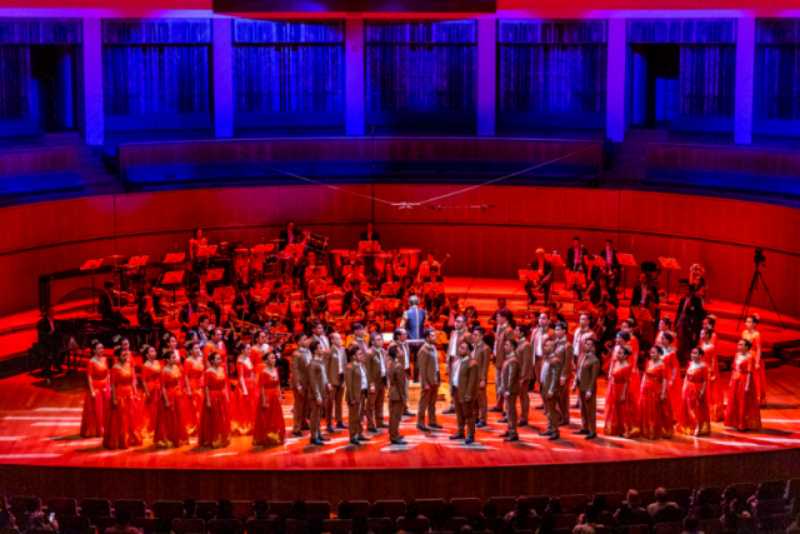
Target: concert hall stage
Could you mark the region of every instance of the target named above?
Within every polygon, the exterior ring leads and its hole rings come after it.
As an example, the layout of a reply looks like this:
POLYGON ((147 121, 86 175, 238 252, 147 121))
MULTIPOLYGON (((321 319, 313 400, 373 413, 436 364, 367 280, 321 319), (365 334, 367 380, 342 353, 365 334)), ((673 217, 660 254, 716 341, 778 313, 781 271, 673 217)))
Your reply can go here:
MULTIPOLYGON (((447 439, 455 427, 454 415, 440 416, 445 429, 427 435, 416 430, 415 419, 405 419, 401 428, 409 445, 390 447, 385 429, 362 447, 349 446, 345 431, 339 431, 324 447, 309 447, 307 438, 290 438, 283 448, 252 450, 249 437, 235 437, 230 447, 218 450, 199 450, 193 444, 176 450, 155 450, 150 446, 124 451, 103 451, 99 439, 81 439, 77 436, 81 416, 83 376, 77 374, 55 382, 52 388, 26 374, 0 380, 0 494, 12 483, 15 494, 164 498, 191 497, 213 499, 232 489, 241 499, 359 499, 536 494, 559 494, 624 490, 629 487, 652 488, 661 484, 678 487, 780 478, 800 477, 800 405, 794 388, 800 379, 800 368, 770 361, 768 405, 762 412, 764 430, 757 433, 736 433, 714 423, 712 436, 697 438, 679 436, 656 442, 600 436, 593 442, 573 433, 579 412, 572 410, 573 427, 563 432, 561 441, 551 442, 537 434, 544 426, 543 412, 533 409, 532 426, 520 429, 519 443, 505 443, 500 436, 506 426, 497 422, 498 414, 490 414, 490 427, 478 430, 478 444, 467 446, 447 439)), ((518 282, 450 278, 447 292, 458 294, 484 312, 494 304, 492 296, 510 296, 512 310, 524 306, 518 282)), ((722 338, 734 336, 736 307, 715 301, 711 306, 720 317, 722 338)), ((285 393, 284 414, 288 425, 291 420, 291 393, 285 393)), ((766 320, 762 328, 766 339, 780 331, 766 320)), ((792 327, 782 336, 797 336, 797 321, 789 320, 792 327)), ((603 426, 602 379, 598 426, 603 426)), ((537 395, 531 406, 540 404, 537 395)), ((438 411, 447 407, 441 400, 438 411)))

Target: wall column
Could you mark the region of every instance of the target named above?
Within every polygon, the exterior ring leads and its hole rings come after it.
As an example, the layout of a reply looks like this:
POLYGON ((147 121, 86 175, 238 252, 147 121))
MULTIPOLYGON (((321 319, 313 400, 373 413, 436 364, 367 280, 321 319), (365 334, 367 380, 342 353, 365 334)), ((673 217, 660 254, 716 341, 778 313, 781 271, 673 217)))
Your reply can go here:
POLYGON ((212 70, 214 126, 214 133, 216 138, 231 138, 234 133, 234 107, 233 84, 233 49, 232 20, 228 18, 214 18, 212 29, 212 70))
POLYGON ((497 77, 497 19, 493 16, 484 16, 477 19, 477 135, 482 136, 494 136, 496 132, 496 117, 497 101, 496 97, 497 77))
POLYGON ((94 17, 84 17, 82 23, 83 28, 82 43, 82 49, 83 115, 82 119, 85 142, 92 146, 98 146, 104 144, 104 109, 103 96, 102 27, 100 18, 94 17))
POLYGON ((607 139, 613 142, 619 143, 624 141, 626 126, 626 110, 627 54, 628 50, 626 33, 627 21, 623 18, 610 18, 608 22, 607 61, 606 132, 607 139))
POLYGON ((364 41, 365 37, 364 22, 363 18, 347 18, 345 32, 345 74, 346 78, 345 95, 345 130, 347 136, 365 136, 366 123, 365 118, 365 102, 366 98, 365 85, 365 60, 364 41))
POLYGON ((755 18, 751 15, 746 15, 738 19, 737 24, 735 91, 734 128, 734 140, 736 144, 752 144, 755 53, 755 18))

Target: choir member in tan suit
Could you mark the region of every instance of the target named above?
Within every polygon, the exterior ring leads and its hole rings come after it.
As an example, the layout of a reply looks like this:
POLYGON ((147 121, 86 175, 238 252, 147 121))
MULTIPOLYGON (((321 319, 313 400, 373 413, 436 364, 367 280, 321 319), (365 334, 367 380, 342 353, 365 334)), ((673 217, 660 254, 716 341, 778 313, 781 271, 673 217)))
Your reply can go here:
POLYGON ((322 344, 315 340, 310 343, 309 349, 313 354, 313 358, 308 367, 308 386, 307 397, 311 406, 310 429, 311 434, 310 441, 311 445, 323 445, 323 440, 321 430, 321 417, 326 397, 330 389, 324 359, 324 350, 322 344))
POLYGON ((425 340, 417 355, 417 363, 419 370, 419 377, 421 392, 417 415, 417 428, 426 432, 430 428, 442 428, 436 422, 436 400, 438 395, 439 379, 439 365, 438 352, 435 346, 436 330, 428 329, 425 333, 425 340))
POLYGON ((541 383, 541 393, 544 400, 546 413, 548 422, 548 429, 542 434, 549 436, 550 441, 559 439, 559 428, 562 418, 561 411, 562 407, 561 402, 561 390, 563 387, 561 382, 562 374, 562 356, 564 352, 557 352, 554 348, 555 342, 552 340, 547 340, 544 347, 546 358, 542 368, 541 383))
POLYGON ((529 395, 529 391, 534 374, 534 366, 532 346, 528 340, 530 333, 529 327, 521 326, 517 326, 515 330, 515 338, 517 342, 516 352, 518 361, 520 366, 520 390, 519 394, 520 402, 520 411, 519 426, 528 426, 530 400, 529 395))
POLYGON ((476 426, 483 427, 487 425, 488 405, 487 390, 489 365, 491 356, 490 348, 484 341, 482 327, 477 327, 473 329, 472 338, 473 349, 472 358, 476 360, 478 364, 478 374, 479 378, 478 389, 478 412, 476 426))
POLYGON ((508 431, 502 435, 506 441, 518 441, 516 402, 519 394, 520 374, 520 368, 515 349, 515 343, 510 336, 504 340, 503 352, 506 356, 503 362, 503 366, 499 374, 500 378, 500 386, 497 391, 505 400, 506 420, 508 424, 508 431))
POLYGON ((354 345, 348 352, 351 360, 345 369, 346 398, 348 406, 348 416, 350 443, 356 445, 368 440, 363 434, 363 415, 368 395, 369 381, 365 364, 366 353, 354 345))
POLYGON ((332 434, 335 430, 333 424, 335 416, 336 424, 336 428, 342 429, 346 428, 343 422, 343 400, 345 387, 344 374, 345 368, 347 364, 347 356, 340 333, 334 332, 330 338, 331 348, 326 354, 327 374, 331 387, 331 392, 328 396, 325 410, 327 415, 327 431, 332 434))
POLYGON ((472 347, 466 340, 461 342, 458 349, 459 360, 453 364, 454 378, 453 382, 455 395, 457 422, 457 432, 449 439, 464 439, 467 445, 474 443, 475 439, 475 434, 480 373, 478 361, 471 357, 472 347))
POLYGON ((406 444, 399 432, 399 427, 406 403, 407 397, 407 391, 406 382, 407 378, 402 359, 398 357, 396 350, 388 360, 389 416, 389 437, 391 444, 406 444))
MULTIPOLYGON (((507 354, 505 341, 513 336, 513 331, 511 330, 510 323, 511 314, 506 308, 498 312, 496 317, 497 325, 495 331, 495 338, 493 351, 494 355, 494 362, 496 372, 495 379, 497 383, 501 374, 507 354)), ((503 396, 498 393, 499 389, 496 388, 496 405, 490 410, 493 412, 502 412, 505 400, 503 396)))
POLYGON ((385 427, 383 420, 384 405, 387 381, 387 366, 383 346, 383 340, 380 333, 374 332, 371 337, 371 344, 368 355, 368 370, 370 383, 368 413, 367 411, 368 427, 369 432, 377 433, 379 428, 385 427))
MULTIPOLYGON (((544 360, 544 349, 543 351, 544 342, 548 337, 552 337, 552 330, 550 326, 550 319, 547 313, 542 312, 538 315, 537 322, 531 333, 531 344, 534 361, 534 369, 532 381, 540 382, 541 370, 544 360)), ((543 409, 543 405, 537 408, 543 409)), ((541 386, 539 390, 541 393, 541 386)))
POLYGON ((452 385, 453 381, 453 365, 459 359, 458 348, 460 344, 469 334, 466 325, 465 317, 459 314, 455 319, 454 329, 450 333, 446 354, 447 371, 448 375, 448 381, 450 385, 451 401, 450 405, 446 410, 441 413, 446 414, 452 414, 456 412, 456 403, 453 395, 454 393, 452 385))
POLYGON ((594 439, 596 435, 597 381, 600 373, 601 367, 600 361, 596 354, 596 343, 594 337, 588 337, 584 342, 581 356, 579 360, 573 388, 577 390, 580 398, 581 420, 581 428, 576 434, 585 434, 587 439, 594 439))
POLYGON ((569 425, 570 420, 569 407, 569 401, 570 385, 573 379, 572 375, 574 370, 574 357, 572 347, 567 338, 567 328, 566 324, 562 322, 558 322, 554 327, 555 351, 561 361, 561 377, 559 390, 560 398, 561 427, 569 425))
MULTIPOLYGON (((408 340, 408 332, 403 328, 397 328, 393 335, 393 340, 388 349, 388 353, 390 357, 396 357, 406 373, 407 377, 406 384, 406 389, 411 378, 411 363, 412 355, 408 340)), ((406 404, 403 411, 403 416, 413 416, 414 414, 408 410, 407 400, 408 396, 408 391, 406 391, 406 404)))
POLYGON ((307 370, 312 358, 309 348, 312 339, 304 334, 301 334, 298 340, 298 348, 293 354, 291 364, 291 385, 293 393, 294 402, 293 411, 293 434, 296 438, 302 435, 302 430, 308 428, 308 424, 305 417, 307 401, 308 377, 307 370))

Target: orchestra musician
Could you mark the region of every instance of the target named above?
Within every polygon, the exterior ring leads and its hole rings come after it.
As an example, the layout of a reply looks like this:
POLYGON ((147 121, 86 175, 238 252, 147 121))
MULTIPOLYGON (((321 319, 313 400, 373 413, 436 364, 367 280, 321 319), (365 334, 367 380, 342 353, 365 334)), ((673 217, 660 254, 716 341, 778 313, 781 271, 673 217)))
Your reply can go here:
POLYGON ((362 231, 360 235, 360 241, 376 242, 380 242, 380 234, 374 230, 374 226, 372 222, 368 222, 367 225, 366 230, 362 231))
POLYGON ((659 297, 657 288, 650 282, 646 273, 642 272, 639 277, 639 282, 633 289, 630 307, 630 315, 635 321, 639 328, 641 340, 645 348, 649 347, 654 341, 655 333, 655 327, 658 316, 659 297))
POLYGON ((548 261, 543 248, 537 248, 535 252, 536 256, 530 266, 531 270, 535 273, 535 279, 526 281, 525 286, 525 290, 528 296, 529 305, 533 305, 537 300, 535 292, 539 290, 543 291, 544 304, 548 305, 550 298, 550 290, 553 279, 553 270, 552 263, 548 261))
POLYGON ((290 220, 287 224, 285 228, 280 231, 279 236, 279 250, 283 251, 288 246, 297 244, 301 242, 303 238, 301 231, 297 229, 294 222, 290 220))
POLYGON ((582 244, 579 236, 574 236, 570 247, 567 251, 567 258, 565 275, 566 277, 566 286, 571 289, 574 290, 578 301, 583 300, 583 294, 587 286, 587 264, 586 262, 588 254, 587 248, 582 244))
POLYGON ((208 241, 204 234, 203 228, 198 226, 195 229, 192 236, 189 240, 187 248, 190 261, 194 263, 198 260, 198 254, 201 248, 208 246, 208 241))

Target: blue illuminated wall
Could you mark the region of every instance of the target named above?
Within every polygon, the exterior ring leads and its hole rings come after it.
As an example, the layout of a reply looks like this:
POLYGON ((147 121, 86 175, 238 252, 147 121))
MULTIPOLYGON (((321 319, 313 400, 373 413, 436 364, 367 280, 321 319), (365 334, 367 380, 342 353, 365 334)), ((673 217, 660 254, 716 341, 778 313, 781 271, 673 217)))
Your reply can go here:
POLYGON ((235 125, 237 133, 319 133, 342 134, 344 130, 344 94, 345 90, 344 25, 343 21, 307 22, 283 22, 234 20, 234 87, 235 125))

